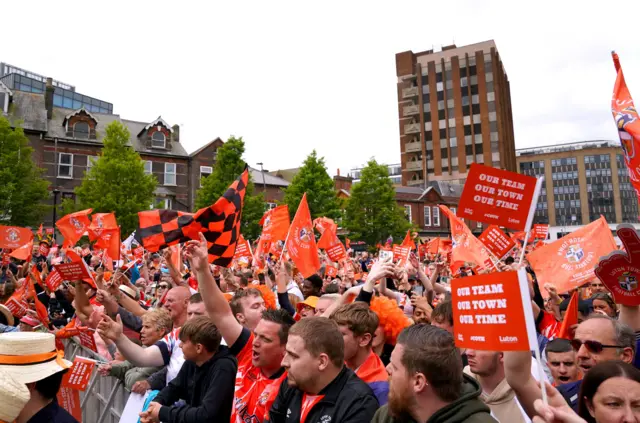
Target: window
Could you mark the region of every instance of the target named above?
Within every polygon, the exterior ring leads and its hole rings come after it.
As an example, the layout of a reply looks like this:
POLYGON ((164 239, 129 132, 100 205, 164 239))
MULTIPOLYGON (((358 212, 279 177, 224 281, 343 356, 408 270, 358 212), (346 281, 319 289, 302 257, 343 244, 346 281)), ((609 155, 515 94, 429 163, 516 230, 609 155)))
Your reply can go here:
POLYGON ((433 217, 433 226, 440 226, 440 210, 438 206, 434 206, 433 209, 432 215, 433 217))
POLYGON ((431 210, 430 206, 424 206, 424 226, 431 226, 431 210))
POLYGON ((145 161, 144 164, 144 170, 145 174, 152 174, 152 162, 150 161, 145 161))
POLYGON ((212 167, 208 166, 200 166, 200 187, 202 187, 202 180, 207 177, 212 173, 212 167))
POLYGON ((63 178, 69 178, 69 179, 73 178, 73 154, 64 153, 60 153, 59 156, 58 173, 58 177, 63 178))
POLYGON ((75 138, 88 139, 89 137, 90 128, 88 123, 84 122, 76 122, 73 127, 73 137, 75 138))
POLYGON ((456 216, 457 209, 456 207, 451 207, 450 209, 454 216, 455 214, 456 216))
POLYGON ((407 218, 409 222, 412 222, 412 218, 411 207, 410 205, 406 205, 404 206, 405 210, 405 213, 407 218))
POLYGON ((168 197, 164 198, 164 197, 160 198, 156 198, 154 204, 156 205, 152 205, 151 209, 172 209, 172 199, 168 197))
POLYGON ((164 185, 171 185, 175 186, 176 184, 176 164, 174 163, 165 163, 164 176, 164 185))
POLYGON ((5 107, 5 102, 7 97, 6 93, 2 92, 0 92, 0 112, 7 112, 7 107, 5 107))
POLYGON ((160 131, 157 131, 152 134, 152 147, 155 148, 165 148, 166 137, 165 137, 164 133, 160 131))
POLYGON ((268 202, 267 205, 267 210, 273 209, 277 207, 277 204, 276 203, 268 202))
POLYGON ((98 158, 97 156, 87 156, 87 174, 95 164, 98 158))

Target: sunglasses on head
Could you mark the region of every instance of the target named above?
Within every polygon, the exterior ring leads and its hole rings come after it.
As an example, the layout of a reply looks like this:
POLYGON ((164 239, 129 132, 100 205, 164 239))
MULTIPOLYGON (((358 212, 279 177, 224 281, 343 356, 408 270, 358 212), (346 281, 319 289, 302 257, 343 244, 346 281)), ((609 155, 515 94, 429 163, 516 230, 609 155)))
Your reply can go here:
POLYGON ((583 344, 590 353, 600 353, 606 348, 622 348, 622 346, 616 345, 605 345, 599 342, 590 340, 584 341, 585 342, 575 339, 571 341, 571 345, 574 351, 578 351, 583 344))

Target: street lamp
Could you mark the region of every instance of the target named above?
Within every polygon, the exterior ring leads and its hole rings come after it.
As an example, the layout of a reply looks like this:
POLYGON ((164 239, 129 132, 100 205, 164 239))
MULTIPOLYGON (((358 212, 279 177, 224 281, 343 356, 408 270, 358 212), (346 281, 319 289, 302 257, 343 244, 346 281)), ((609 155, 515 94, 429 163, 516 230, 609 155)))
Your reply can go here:
POLYGON ((53 225, 52 225, 55 229, 55 225, 57 218, 57 212, 56 208, 57 204, 57 200, 58 194, 61 192, 56 188, 54 188, 52 192, 53 192, 53 225))
POLYGON ((263 167, 263 163, 261 162, 256 164, 259 165, 261 169, 262 178, 263 186, 263 193, 264 191, 266 195, 266 184, 264 171, 263 167))

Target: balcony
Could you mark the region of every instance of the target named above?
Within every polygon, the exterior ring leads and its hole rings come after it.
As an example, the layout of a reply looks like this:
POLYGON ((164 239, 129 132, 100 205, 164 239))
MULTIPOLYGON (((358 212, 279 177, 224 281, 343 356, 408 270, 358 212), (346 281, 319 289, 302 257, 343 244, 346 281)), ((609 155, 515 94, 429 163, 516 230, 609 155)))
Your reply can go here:
POLYGON ((407 183, 408 186, 424 186, 424 180, 422 179, 416 179, 414 180, 409 180, 407 183))
POLYGON ((419 106, 417 105, 408 105, 410 106, 405 106, 403 109, 403 116, 406 117, 416 115, 420 114, 419 113, 419 106))
POLYGON ((409 134, 420 133, 420 123, 413 123, 411 124, 406 124, 404 127, 404 134, 409 134))
POLYGON ((79 139, 96 140, 97 138, 95 129, 90 129, 89 132, 83 131, 66 130, 66 137, 69 138, 79 139))
POLYGON ((411 161, 407 163, 406 168, 408 170, 413 171, 417 171, 422 170, 422 161, 411 161))
POLYGON ((410 142, 405 144, 405 151, 408 152, 421 152, 422 150, 422 148, 420 142, 410 142))
POLYGON ((402 89, 402 95, 403 99, 411 98, 414 97, 418 96, 419 92, 419 87, 411 87, 407 88, 402 89))

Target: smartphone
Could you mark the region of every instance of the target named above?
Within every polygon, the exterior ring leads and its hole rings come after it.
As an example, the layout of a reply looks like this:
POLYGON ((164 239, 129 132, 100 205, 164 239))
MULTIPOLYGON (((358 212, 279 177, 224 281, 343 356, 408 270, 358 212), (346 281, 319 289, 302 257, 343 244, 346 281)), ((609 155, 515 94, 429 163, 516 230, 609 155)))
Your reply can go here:
POLYGON ((395 283, 394 282, 392 278, 386 278, 386 285, 387 289, 395 291, 396 289, 395 283))
POLYGON ((385 261, 387 260, 392 262, 393 260, 393 251, 385 250, 384 249, 379 251, 379 257, 381 261, 385 261))
POLYGON ((420 296, 422 296, 424 292, 424 286, 422 285, 415 285, 417 286, 413 287, 412 291, 416 294, 420 296))

